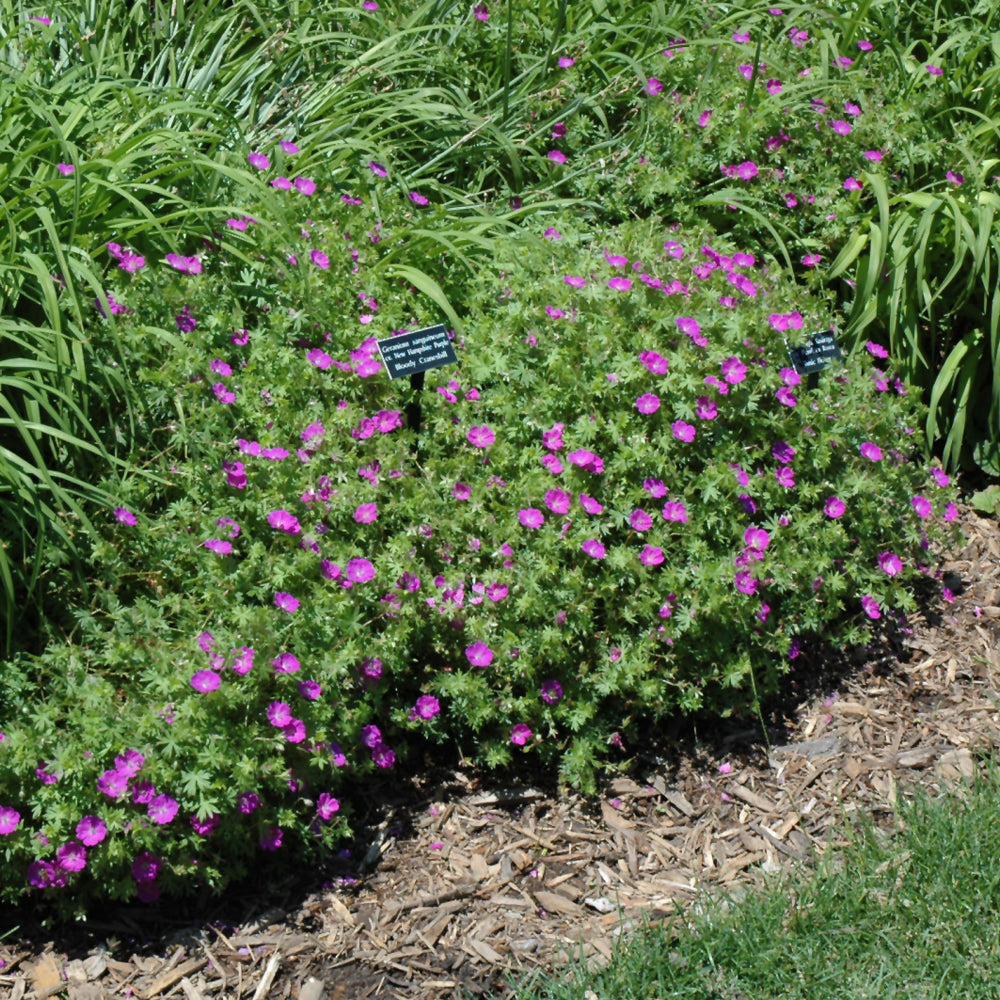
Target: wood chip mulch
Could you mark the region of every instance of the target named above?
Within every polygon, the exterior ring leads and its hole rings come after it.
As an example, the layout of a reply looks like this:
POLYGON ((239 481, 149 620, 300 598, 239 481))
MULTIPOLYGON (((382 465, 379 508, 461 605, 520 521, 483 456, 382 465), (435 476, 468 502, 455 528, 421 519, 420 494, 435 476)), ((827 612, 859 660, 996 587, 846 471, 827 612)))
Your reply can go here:
POLYGON ((243 890, 236 898, 240 919, 214 905, 197 914, 134 907, 118 908, 81 927, 46 930, 26 924, 0 941, 0 998, 19 1000, 58 996, 87 1000, 115 997, 340 1000, 369 997, 430 998, 503 995, 539 970, 555 970, 572 955, 597 966, 609 960, 619 935, 641 920, 674 919, 703 889, 743 892, 787 864, 808 864, 843 840, 853 816, 865 816, 892 830, 897 803, 920 786, 933 794, 965 786, 1000 741, 998 701, 1000 610, 1000 527, 962 507, 961 526, 967 543, 946 563, 944 583, 956 594, 935 619, 911 615, 909 633, 887 637, 869 648, 800 667, 803 700, 783 719, 782 741, 764 742, 760 728, 673 738, 634 761, 629 776, 611 780, 597 799, 529 787, 501 790, 476 773, 453 772, 445 783, 414 783, 373 808, 369 836, 336 877, 325 874, 262 899, 243 890))

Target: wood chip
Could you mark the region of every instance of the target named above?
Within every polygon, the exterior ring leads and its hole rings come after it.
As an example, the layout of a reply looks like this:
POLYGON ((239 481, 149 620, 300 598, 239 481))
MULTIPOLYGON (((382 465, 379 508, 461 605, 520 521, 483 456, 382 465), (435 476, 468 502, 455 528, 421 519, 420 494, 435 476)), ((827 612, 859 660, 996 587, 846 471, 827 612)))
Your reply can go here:
POLYGON ((529 895, 541 909, 547 912, 571 916, 575 916, 582 912, 582 908, 577 904, 561 894, 544 890, 537 890, 533 892, 529 891, 529 895))
POLYGON ((204 967, 207 963, 207 959, 203 957, 191 959, 175 967, 158 976, 153 982, 141 995, 147 1000, 151 1000, 172 987, 186 976, 204 967))

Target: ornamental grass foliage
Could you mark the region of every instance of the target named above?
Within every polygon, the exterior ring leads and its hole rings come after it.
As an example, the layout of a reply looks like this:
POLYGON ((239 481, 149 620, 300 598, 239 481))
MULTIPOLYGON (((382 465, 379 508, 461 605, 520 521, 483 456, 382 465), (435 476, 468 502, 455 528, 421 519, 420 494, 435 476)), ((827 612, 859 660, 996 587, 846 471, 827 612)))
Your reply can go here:
MULTIPOLYGON (((715 153, 668 147, 699 194, 700 170, 713 155, 711 190, 700 200, 634 184, 654 154, 639 139, 667 133, 676 97, 653 58, 684 73, 702 15, 616 25, 601 5, 553 5, 553 22, 525 15, 529 41, 517 56, 483 40, 505 38, 496 5, 421 4, 392 23, 373 1, 322 36, 359 53, 349 85, 372 75, 406 114, 386 126, 374 96, 348 140, 333 89, 269 105, 266 90, 239 91, 247 78, 235 61, 214 62, 221 91, 261 118, 249 135, 222 114, 207 153, 175 160, 161 184, 106 183, 117 154, 95 164, 54 138, 45 168, 82 205, 142 204, 137 216, 80 213, 73 251, 87 266, 64 289, 50 273, 38 208, 30 252, 50 325, 66 314, 125 400, 94 433, 125 465, 98 464, 85 527, 66 531, 89 575, 90 593, 52 614, 47 648, 7 660, 0 671, 0 899, 38 898, 69 912, 106 898, 145 900, 224 885, 269 859, 326 857, 350 832, 351 787, 432 749, 496 768, 538 761, 570 784, 592 789, 598 769, 629 759, 639 727, 682 713, 750 714, 782 686, 808 642, 861 642, 874 622, 902 623, 934 569, 930 547, 956 517, 948 472, 926 458, 924 409, 883 346, 867 339, 814 379, 793 371, 785 345, 842 325, 836 296, 814 276, 838 240, 819 206, 791 233, 764 205, 737 198, 744 184, 786 190, 779 163, 760 167, 782 110, 760 104, 759 132, 736 112, 763 84, 739 70, 751 41, 707 35, 702 54, 737 70, 724 89, 737 146, 719 130, 715 153), (438 163, 420 138, 445 90, 419 91, 411 76, 430 70, 425 51, 387 44, 393 38, 448 44, 447 75, 461 51, 499 52, 452 108, 488 110, 473 147, 465 120, 438 163), (375 340, 445 321, 460 362, 428 373, 422 391, 385 377, 375 340), (754 135, 765 153, 744 152, 754 135)), ((796 134, 823 171, 851 113, 808 120, 801 101, 796 134)), ((806 43, 803 8, 780 29, 790 66, 806 43)), ((213 106, 210 72, 200 80, 199 122, 213 106)))

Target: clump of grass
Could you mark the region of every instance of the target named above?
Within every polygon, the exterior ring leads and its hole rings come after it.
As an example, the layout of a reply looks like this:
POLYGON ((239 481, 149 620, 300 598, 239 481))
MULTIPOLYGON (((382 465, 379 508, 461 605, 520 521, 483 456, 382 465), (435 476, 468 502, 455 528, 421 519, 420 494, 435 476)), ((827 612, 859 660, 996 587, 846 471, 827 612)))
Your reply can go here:
POLYGON ((691 912, 669 929, 650 927, 630 938, 607 969, 590 975, 581 966, 560 982, 544 980, 530 983, 517 995, 523 1000, 670 998, 697 1000, 779 1000, 808 997, 812 1000, 915 1000, 978 999, 999 996, 994 976, 1000 956, 997 888, 1000 883, 1000 858, 995 849, 1000 828, 997 774, 990 775, 965 796, 920 797, 900 807, 898 831, 888 835, 867 821, 852 834, 849 845, 828 855, 813 874, 785 874, 766 891, 735 901, 716 900, 698 914, 691 912))

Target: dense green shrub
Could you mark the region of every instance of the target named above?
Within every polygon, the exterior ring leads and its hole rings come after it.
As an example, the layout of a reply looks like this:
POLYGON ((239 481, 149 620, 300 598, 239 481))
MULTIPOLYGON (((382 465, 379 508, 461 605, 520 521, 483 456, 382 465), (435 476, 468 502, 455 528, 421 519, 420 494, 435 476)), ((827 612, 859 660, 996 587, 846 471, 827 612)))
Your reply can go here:
POLYGON ((20 659, 0 677, 0 702, 9 706, 0 753, 3 892, 16 899, 26 885, 71 886, 77 906, 95 892, 123 897, 221 884, 242 872, 259 849, 329 849, 346 830, 343 777, 386 766, 430 742, 456 747, 467 757, 496 767, 530 753, 584 786, 613 747, 629 743, 629 724, 700 709, 747 712, 777 687, 804 643, 818 636, 856 641, 870 618, 906 612, 929 559, 922 549, 953 514, 945 476, 924 460, 918 405, 865 351, 807 383, 790 370, 785 344, 832 324, 824 301, 808 299, 773 264, 727 246, 704 230, 668 229, 655 221, 596 233, 565 215, 540 232, 499 242, 497 263, 468 284, 454 338, 460 365, 430 372, 423 392, 385 378, 373 341, 438 320, 439 304, 400 278, 399 247, 415 203, 373 197, 384 178, 372 167, 373 193, 330 201, 289 190, 291 211, 310 214, 295 242, 261 222, 238 229, 257 264, 250 281, 224 252, 158 258, 116 287, 123 341, 142 363, 144 394, 163 428, 136 457, 172 482, 166 490, 145 478, 124 483, 91 558, 100 571, 98 597, 77 617, 78 634, 38 659, 20 659), (143 334, 171 322, 178 332, 158 367, 143 334), (420 430, 407 424, 414 403, 422 410, 420 430))

